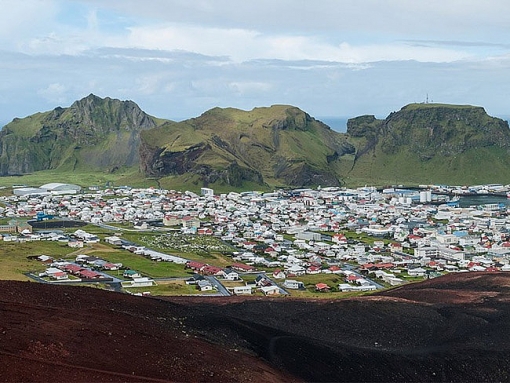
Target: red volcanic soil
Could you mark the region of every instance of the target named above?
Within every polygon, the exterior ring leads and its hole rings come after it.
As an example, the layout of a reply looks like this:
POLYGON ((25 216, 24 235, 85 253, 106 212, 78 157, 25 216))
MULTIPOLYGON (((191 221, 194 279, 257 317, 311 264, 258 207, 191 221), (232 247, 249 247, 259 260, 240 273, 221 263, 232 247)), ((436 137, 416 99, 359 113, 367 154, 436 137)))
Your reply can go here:
POLYGON ((458 273, 364 297, 341 300, 300 300, 289 298, 221 298, 179 297, 163 299, 132 296, 89 288, 6 281, 0 281, 0 382, 141 382, 160 381, 183 382, 293 382, 297 381, 350 382, 483 382, 510 381, 510 273, 458 273))

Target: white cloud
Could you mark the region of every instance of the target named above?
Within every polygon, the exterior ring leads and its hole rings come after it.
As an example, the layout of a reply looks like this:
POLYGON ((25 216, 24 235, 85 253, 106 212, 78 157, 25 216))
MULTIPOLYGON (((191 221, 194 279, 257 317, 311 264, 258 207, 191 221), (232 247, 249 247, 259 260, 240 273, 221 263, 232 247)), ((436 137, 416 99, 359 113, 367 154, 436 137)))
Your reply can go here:
POLYGON ((66 92, 67 94, 67 87, 59 83, 51 83, 45 89, 40 89, 37 93, 50 102, 54 103, 59 104, 63 103, 67 101, 66 92))
POLYGON ((408 102, 421 101, 426 93, 443 102, 475 103, 500 112, 508 108, 507 90, 510 86, 510 47, 507 36, 510 25, 510 2, 506 0, 433 0, 427 1, 381 0, 192 0, 1 0, 0 27, 0 89, 12 97, 0 99, 0 120, 53 108, 56 103, 66 105, 90 93, 133 100, 150 113, 161 117, 194 116, 213 106, 231 106, 246 109, 275 103, 296 105, 316 115, 351 115, 363 113, 384 114, 408 102))
POLYGON ((266 82, 244 81, 236 81, 228 84, 228 87, 233 91, 241 96, 248 95, 252 93, 258 94, 267 92, 272 89, 272 84, 266 82))

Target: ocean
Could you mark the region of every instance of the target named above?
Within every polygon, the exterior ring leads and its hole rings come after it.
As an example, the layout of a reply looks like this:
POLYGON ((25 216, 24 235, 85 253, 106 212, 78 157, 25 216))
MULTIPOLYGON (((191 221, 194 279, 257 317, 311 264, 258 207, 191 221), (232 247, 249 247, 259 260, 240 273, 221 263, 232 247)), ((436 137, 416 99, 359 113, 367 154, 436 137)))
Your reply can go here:
POLYGON ((322 122, 327 125, 333 130, 341 133, 345 133, 347 130, 347 122, 349 118, 350 117, 316 117, 316 119, 322 122))

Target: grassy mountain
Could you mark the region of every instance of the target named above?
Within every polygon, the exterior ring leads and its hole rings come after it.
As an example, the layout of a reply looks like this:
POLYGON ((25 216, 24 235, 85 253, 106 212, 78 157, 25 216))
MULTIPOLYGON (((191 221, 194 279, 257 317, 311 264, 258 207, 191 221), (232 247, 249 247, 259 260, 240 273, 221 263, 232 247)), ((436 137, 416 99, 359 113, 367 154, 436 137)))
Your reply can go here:
POLYGON ((342 156, 354 152, 354 147, 347 142, 344 135, 332 131, 329 127, 295 107, 284 105, 275 105, 267 108, 256 108, 250 111, 228 108, 215 108, 206 112, 199 117, 177 123, 169 122, 160 127, 142 132, 141 136, 142 140, 140 151, 142 169, 148 176, 161 177, 174 175, 193 174, 206 184, 219 182, 234 186, 240 186, 246 182, 276 186, 329 185, 338 185, 342 162, 342 156))
POLYGON ((80 171, 101 170, 114 171, 119 168, 137 165, 139 160, 138 154, 139 136, 141 130, 154 128, 157 124, 154 118, 146 114, 132 101, 123 101, 107 98, 103 99, 91 94, 66 108, 58 107, 51 111, 32 115, 22 119, 15 119, 4 127, 0 133, 0 175, 22 174, 42 170, 52 169, 80 171))
POLYGON ((359 179, 373 180, 402 183, 413 182, 459 183, 464 184, 495 182, 507 183, 510 175, 510 131, 507 121, 489 116, 482 107, 436 104, 410 104, 391 114, 385 120, 379 120, 372 116, 361 116, 348 121, 347 133, 352 144, 356 146, 356 154, 350 175, 359 179))
POLYGON ((95 174, 120 174, 122 182, 137 184, 155 181, 164 187, 196 189, 207 185, 219 190, 294 186, 317 186, 410 183, 446 183, 450 184, 507 183, 510 176, 510 130, 507 121, 487 115, 484 108, 464 105, 426 104, 410 104, 382 119, 367 115, 348 120, 346 134, 336 132, 298 108, 286 105, 276 105, 245 111, 232 108, 214 108, 195 118, 179 122, 159 120, 146 114, 132 101, 122 101, 90 95, 66 108, 59 108, 12 121, 0 131, 0 175, 23 174, 40 171, 56 171, 62 174, 95 174))

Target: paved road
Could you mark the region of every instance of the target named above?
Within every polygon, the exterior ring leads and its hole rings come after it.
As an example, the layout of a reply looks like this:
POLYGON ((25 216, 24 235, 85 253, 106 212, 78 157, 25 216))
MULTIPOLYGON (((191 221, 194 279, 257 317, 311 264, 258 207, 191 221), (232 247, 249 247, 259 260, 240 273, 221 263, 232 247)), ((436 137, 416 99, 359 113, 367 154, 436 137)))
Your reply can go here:
POLYGON ((263 275, 268 281, 270 281, 273 286, 277 286, 279 289, 279 293, 282 295, 290 295, 288 291, 283 288, 283 287, 278 284, 267 275, 266 272, 262 272, 264 273, 260 273, 259 275, 263 275))
POLYGON ((216 277, 212 276, 205 276, 206 279, 211 282, 211 283, 217 290, 222 296, 231 296, 230 292, 226 289, 216 277))
POLYGON ((348 270, 352 272, 356 275, 368 281, 372 284, 376 286, 377 289, 384 289, 385 287, 364 275, 360 274, 353 266, 346 264, 345 263, 343 269, 344 269, 348 270))

